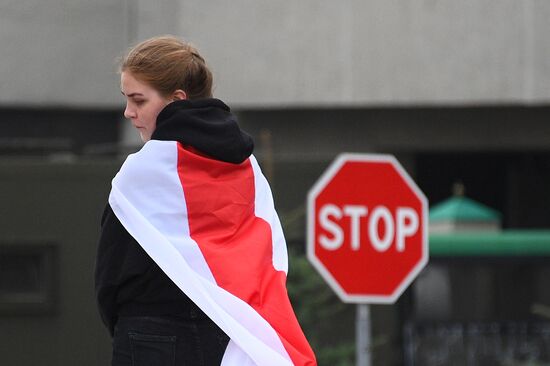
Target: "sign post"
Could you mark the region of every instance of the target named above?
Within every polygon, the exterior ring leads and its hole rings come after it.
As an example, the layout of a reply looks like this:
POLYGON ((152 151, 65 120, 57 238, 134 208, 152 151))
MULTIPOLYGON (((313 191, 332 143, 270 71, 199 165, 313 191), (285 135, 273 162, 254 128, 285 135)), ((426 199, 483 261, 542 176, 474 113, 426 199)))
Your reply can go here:
POLYGON ((370 328, 371 330, 370 317, 370 306, 367 304, 358 304, 356 311, 356 366, 371 366, 371 335, 370 328))
POLYGON ((427 199, 402 167, 393 156, 377 154, 340 154, 308 192, 307 213, 307 254, 309 260, 343 302, 360 304, 357 310, 357 355, 358 365, 370 366, 370 310, 366 304, 393 304, 428 262, 427 214, 428 208, 427 199))

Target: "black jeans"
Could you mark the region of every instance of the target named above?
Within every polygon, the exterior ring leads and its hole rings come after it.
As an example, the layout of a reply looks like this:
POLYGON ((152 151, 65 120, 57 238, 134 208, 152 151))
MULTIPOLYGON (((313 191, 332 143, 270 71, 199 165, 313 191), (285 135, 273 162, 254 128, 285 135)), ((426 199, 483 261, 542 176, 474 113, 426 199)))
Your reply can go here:
POLYGON ((158 316, 120 317, 115 327, 113 342, 113 351, 112 366, 209 366, 220 365, 229 340, 228 336, 214 323, 207 317, 203 315, 198 317, 185 318, 158 316))

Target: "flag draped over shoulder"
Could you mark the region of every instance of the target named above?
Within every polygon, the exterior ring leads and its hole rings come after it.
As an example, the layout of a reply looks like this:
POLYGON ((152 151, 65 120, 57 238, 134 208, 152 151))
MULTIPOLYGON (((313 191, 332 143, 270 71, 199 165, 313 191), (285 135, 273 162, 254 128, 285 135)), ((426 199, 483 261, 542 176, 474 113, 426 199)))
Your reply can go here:
POLYGON ((316 365, 315 357, 296 319, 286 292, 287 254, 285 241, 280 223, 274 207, 270 188, 253 155, 239 165, 208 158, 185 148, 178 142, 151 140, 139 152, 129 156, 113 180, 109 202, 115 214, 126 229, 176 285, 198 306, 231 338, 222 361, 223 366, 270 365, 316 365))

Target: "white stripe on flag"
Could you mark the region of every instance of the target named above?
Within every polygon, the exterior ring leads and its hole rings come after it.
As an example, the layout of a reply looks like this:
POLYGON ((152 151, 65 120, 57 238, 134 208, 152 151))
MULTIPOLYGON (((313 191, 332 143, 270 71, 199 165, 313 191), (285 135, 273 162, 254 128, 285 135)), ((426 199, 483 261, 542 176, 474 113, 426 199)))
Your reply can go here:
POLYGON ((275 209, 270 187, 265 177, 262 173, 258 163, 254 156, 251 156, 250 159, 254 174, 255 188, 255 215, 268 223, 271 229, 272 234, 273 252, 273 265, 276 270, 288 273, 288 256, 286 243, 280 221, 275 209))

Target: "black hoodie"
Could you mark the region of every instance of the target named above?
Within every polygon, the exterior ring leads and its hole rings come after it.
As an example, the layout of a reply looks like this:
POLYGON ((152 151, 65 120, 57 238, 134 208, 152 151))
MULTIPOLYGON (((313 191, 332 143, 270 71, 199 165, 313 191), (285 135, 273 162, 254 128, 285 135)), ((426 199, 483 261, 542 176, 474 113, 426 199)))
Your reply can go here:
MULTIPOLYGON (((118 316, 133 316, 162 315, 177 316, 186 318, 204 314, 164 273, 120 223, 108 203, 101 219, 101 233, 98 248, 95 273, 95 286, 97 300, 101 317, 112 336, 118 316)), ((162 110, 157 117, 156 128, 150 139, 155 140, 177 141, 198 151, 214 159, 237 164, 242 163, 252 154, 253 142, 249 135, 241 131, 234 116, 227 105, 216 99, 175 101, 171 103, 162 110)))

